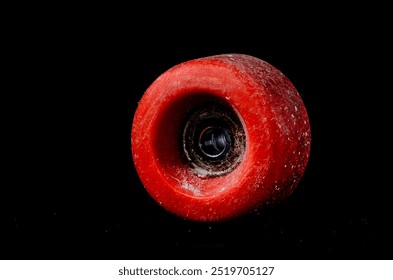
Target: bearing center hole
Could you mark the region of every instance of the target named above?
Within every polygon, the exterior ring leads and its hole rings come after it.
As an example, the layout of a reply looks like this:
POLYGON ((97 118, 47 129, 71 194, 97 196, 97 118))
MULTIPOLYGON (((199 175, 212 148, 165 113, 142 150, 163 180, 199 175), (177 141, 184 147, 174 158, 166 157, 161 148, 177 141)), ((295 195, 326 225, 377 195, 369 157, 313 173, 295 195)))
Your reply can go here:
POLYGON ((200 151, 208 158, 206 159, 217 160, 222 159, 226 155, 229 150, 231 143, 230 135, 227 129, 220 127, 207 127, 201 131, 199 138, 199 143, 198 141, 200 151))

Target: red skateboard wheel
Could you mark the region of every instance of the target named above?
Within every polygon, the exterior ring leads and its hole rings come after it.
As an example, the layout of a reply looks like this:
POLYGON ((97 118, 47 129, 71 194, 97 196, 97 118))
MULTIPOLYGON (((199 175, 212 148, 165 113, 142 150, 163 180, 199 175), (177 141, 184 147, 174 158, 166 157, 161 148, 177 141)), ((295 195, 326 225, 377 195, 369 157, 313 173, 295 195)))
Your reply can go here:
POLYGON ((186 219, 197 221, 220 221, 238 217, 267 204, 281 201, 292 193, 303 176, 309 158, 311 137, 309 120, 303 101, 292 83, 277 69, 268 63, 258 58, 242 54, 223 54, 186 61, 176 65, 159 76, 149 87, 140 100, 133 119, 131 138, 132 157, 138 174, 147 192, 165 209, 186 219))

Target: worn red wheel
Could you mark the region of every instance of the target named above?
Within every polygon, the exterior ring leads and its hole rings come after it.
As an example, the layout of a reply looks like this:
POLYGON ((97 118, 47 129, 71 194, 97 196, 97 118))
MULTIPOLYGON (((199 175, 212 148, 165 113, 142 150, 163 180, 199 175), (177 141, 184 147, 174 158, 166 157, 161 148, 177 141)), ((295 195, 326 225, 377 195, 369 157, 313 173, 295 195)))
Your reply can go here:
POLYGON ((311 137, 308 115, 301 97, 289 79, 273 66, 259 58, 242 54, 222 54, 187 61, 176 65, 159 76, 149 87, 141 99, 134 116, 131 136, 133 161, 142 182, 148 193, 165 209, 181 217, 196 221, 219 221, 237 217, 266 204, 283 200, 291 194, 303 176, 309 158, 311 137))

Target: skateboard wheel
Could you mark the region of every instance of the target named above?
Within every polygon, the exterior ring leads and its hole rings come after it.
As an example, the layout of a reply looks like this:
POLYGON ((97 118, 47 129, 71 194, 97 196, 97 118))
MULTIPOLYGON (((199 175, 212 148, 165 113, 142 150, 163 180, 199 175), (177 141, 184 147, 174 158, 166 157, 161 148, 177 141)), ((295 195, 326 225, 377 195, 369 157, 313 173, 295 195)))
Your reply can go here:
POLYGON ((303 101, 294 86, 284 74, 268 63, 258 58, 243 54, 221 54, 187 61, 174 66, 159 76, 147 89, 141 99, 135 112, 132 126, 131 139, 132 156, 136 170, 147 192, 166 210, 186 219, 197 221, 222 221, 243 215, 264 205, 280 202, 292 193, 302 178, 309 159, 311 137, 309 120, 303 101))

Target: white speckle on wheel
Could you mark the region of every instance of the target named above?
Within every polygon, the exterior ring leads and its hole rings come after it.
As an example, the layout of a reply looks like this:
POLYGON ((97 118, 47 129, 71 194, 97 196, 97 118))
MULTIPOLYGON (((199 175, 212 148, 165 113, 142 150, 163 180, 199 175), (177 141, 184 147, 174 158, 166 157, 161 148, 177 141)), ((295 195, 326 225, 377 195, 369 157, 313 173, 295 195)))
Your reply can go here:
POLYGON ((199 177, 201 178, 205 178, 209 176, 210 173, 209 170, 195 166, 193 169, 194 173, 199 177))
POLYGON ((181 186, 184 189, 192 192, 194 195, 198 196, 202 195, 201 194, 200 190, 192 185, 185 181, 184 181, 181 186))

